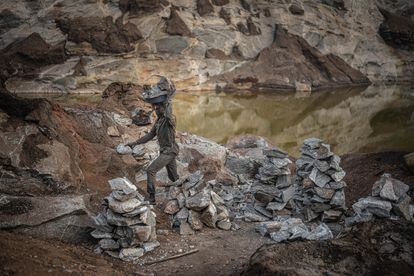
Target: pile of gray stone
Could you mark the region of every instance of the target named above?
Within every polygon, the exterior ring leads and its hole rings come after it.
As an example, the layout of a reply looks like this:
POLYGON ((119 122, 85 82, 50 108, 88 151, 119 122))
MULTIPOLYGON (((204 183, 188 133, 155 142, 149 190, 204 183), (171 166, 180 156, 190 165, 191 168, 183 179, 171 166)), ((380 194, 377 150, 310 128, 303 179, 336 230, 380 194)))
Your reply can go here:
POLYGON ((213 191, 212 187, 215 181, 204 181, 204 175, 199 171, 181 179, 168 188, 168 200, 163 211, 173 217, 173 226, 179 227, 181 235, 187 235, 194 234, 196 230, 201 230, 204 225, 213 228, 217 228, 225 230, 230 230, 232 226, 230 219, 230 214, 223 199, 213 191))
POLYGON ((256 201, 255 205, 255 209, 263 215, 272 217, 278 215, 281 210, 285 208, 286 205, 293 196, 295 191, 295 189, 292 183, 291 172, 289 166, 292 162, 288 157, 288 154, 280 149, 276 148, 269 149, 263 149, 264 156, 266 157, 261 167, 259 167, 256 177, 259 183, 254 183, 252 190, 256 201), (260 207, 264 208, 261 211, 260 207))
POLYGON ((141 257, 147 252, 151 251, 160 245, 156 238, 156 215, 152 210, 153 208, 137 190, 136 186, 131 183, 127 178, 117 178, 109 181, 112 192, 104 201, 105 210, 93 218, 96 228, 91 234, 94 238, 99 239, 99 245, 95 252, 103 252, 113 257, 119 258, 125 261, 133 261, 141 257))
POLYGON ((409 221, 413 219, 410 206, 411 198, 407 193, 409 190, 409 186, 396 179, 392 178, 390 174, 385 174, 376 182, 375 182, 372 188, 371 196, 359 199, 358 202, 354 203, 352 207, 354 212, 354 216, 346 219, 346 224, 351 225, 360 222, 370 221, 374 217, 389 218, 393 218, 397 219, 401 217, 409 221))
POLYGON ((260 233, 263 236, 269 236, 273 241, 278 242, 295 240, 299 239, 304 240, 324 240, 333 238, 333 235, 329 227, 324 223, 317 224, 313 224, 308 227, 300 218, 282 217, 278 217, 273 221, 261 222, 256 225, 256 231, 260 233))
POLYGON ((345 208, 345 195, 344 190, 347 184, 342 180, 345 176, 345 172, 340 166, 340 157, 329 150, 331 145, 325 144, 322 140, 315 138, 307 138, 300 149, 301 154, 300 158, 296 161, 296 178, 295 183, 296 187, 295 200, 296 211, 304 216, 305 221, 311 221, 317 219, 327 222, 333 222, 341 220, 345 208))

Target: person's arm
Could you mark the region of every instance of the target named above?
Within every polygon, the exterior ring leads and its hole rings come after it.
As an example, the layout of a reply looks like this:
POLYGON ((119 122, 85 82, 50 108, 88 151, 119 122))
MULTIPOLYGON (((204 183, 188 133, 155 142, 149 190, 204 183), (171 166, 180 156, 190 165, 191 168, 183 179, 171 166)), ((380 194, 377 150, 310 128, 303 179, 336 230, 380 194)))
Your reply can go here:
POLYGON ((151 140, 156 136, 156 124, 154 124, 154 125, 150 131, 150 132, 145 135, 134 142, 128 143, 127 146, 133 147, 137 145, 146 143, 151 140))

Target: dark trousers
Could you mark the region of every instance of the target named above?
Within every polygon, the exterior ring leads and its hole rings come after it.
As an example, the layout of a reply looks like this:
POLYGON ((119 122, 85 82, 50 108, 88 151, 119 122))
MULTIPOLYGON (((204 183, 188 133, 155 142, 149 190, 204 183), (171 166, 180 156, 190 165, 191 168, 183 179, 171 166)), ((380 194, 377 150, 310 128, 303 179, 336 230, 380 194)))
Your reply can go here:
POLYGON ((166 167, 169 179, 174 182, 178 180, 179 178, 177 171, 176 158, 176 154, 167 154, 161 153, 149 166, 147 169, 147 191, 151 196, 151 194, 155 194, 155 185, 154 187, 157 172, 161 170, 164 167, 166 167))

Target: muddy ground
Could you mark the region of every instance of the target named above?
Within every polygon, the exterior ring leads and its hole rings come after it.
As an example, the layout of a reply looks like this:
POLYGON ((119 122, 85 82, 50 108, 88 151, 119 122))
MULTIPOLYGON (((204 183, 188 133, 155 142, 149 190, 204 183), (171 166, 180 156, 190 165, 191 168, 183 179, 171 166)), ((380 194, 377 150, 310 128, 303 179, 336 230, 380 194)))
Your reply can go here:
POLYGON ((286 243, 275 245, 266 245, 262 247, 252 256, 249 267, 242 275, 250 275, 413 275, 414 267, 413 251, 414 247, 414 223, 381 220, 366 223, 356 226, 342 238, 325 241, 314 241, 286 243))
POLYGON ((141 258, 140 264, 125 263, 116 259, 93 253, 93 245, 75 245, 54 241, 47 241, 5 232, 0 232, 0 260, 1 266, 0 275, 129 275, 224 275, 239 274, 246 269, 251 255, 263 244, 271 243, 270 239, 261 237, 254 229, 254 224, 240 223, 241 229, 237 231, 219 231, 211 229, 204 229, 201 233, 191 236, 181 236, 177 233, 167 229, 168 234, 157 235, 162 246, 141 258), (151 265, 144 265, 148 262, 196 249, 200 250, 197 253, 169 261, 151 265))

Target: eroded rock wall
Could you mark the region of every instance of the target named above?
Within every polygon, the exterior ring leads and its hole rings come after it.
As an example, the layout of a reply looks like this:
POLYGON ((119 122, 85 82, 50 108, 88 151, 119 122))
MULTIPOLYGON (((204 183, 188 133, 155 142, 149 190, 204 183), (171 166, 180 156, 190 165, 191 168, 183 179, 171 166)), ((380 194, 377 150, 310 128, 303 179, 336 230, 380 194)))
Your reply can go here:
MULTIPOLYGON (((50 0, 46 1, 34 1, 4 2, 0 4, 2 33, 0 40, 0 47, 2 56, 6 48, 36 33, 51 47, 64 46, 65 59, 44 64, 34 73, 16 73, 12 70, 8 72, 6 85, 9 90, 15 92, 100 92, 114 81, 144 83, 154 74, 167 75, 175 80, 179 89, 215 89, 219 82, 213 80, 222 76, 227 76, 240 67, 257 66, 257 57, 275 56, 280 52, 273 50, 275 30, 280 28, 306 42, 309 48, 335 60, 341 60, 341 69, 359 71, 373 81, 413 81, 414 55, 412 51, 386 40, 398 39, 394 31, 385 38, 379 35, 380 28, 386 20, 377 5, 410 21, 410 1, 388 1, 384 0, 354 1, 349 0, 339 1, 253 1, 249 0, 211 1, 182 0, 178 1, 112 0, 108 1, 70 0, 59 1, 50 0)), ((267 67, 266 72, 253 72, 250 81, 257 81, 256 86, 267 87, 266 77, 281 75, 276 86, 292 88, 295 82, 303 79, 303 70, 298 70, 297 60, 291 57, 285 59, 284 69, 267 67)), ((327 86, 361 83, 350 78, 345 81, 335 75, 320 82, 327 86)), ((311 70, 304 75, 311 85, 314 78, 319 79, 318 74, 324 74, 320 67, 316 72, 311 70)), ((235 77, 225 81, 236 88, 246 88, 246 82, 240 83, 235 77)), ((402 36, 412 43, 412 29, 404 28, 402 36)), ((23 51, 20 56, 24 63, 33 62, 23 51)))

